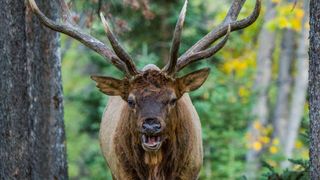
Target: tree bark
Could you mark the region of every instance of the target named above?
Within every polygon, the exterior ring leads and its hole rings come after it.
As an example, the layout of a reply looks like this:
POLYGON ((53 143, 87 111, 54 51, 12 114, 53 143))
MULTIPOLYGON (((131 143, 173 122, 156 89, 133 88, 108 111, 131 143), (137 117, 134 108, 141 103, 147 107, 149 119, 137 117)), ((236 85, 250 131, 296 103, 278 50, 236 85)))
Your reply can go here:
MULTIPOLYGON (((297 138, 299 131, 300 124, 303 117, 308 83, 308 63, 309 65, 308 58, 308 41, 309 33, 307 29, 304 25, 308 22, 309 14, 309 0, 304 0, 304 17, 302 21, 303 28, 301 32, 299 33, 298 46, 296 53, 295 67, 296 73, 294 80, 294 83, 292 95, 292 101, 290 107, 289 113, 288 124, 286 130, 286 138, 284 150, 284 154, 286 157, 286 159, 292 158, 292 154, 294 147, 295 142, 297 138)), ((286 160, 281 165, 284 169, 289 167, 290 163, 286 160)))
MULTIPOLYGON (((270 85, 271 77, 271 72, 272 56, 274 51, 275 43, 275 32, 270 31, 264 26, 260 33, 258 42, 259 46, 257 58, 257 73, 253 89, 257 94, 255 102, 256 103, 252 111, 252 115, 256 122, 259 122, 259 124, 264 125, 268 122, 269 109, 268 108, 268 89, 270 85)), ((249 179, 254 179, 260 167, 259 157, 260 151, 255 150, 250 148, 246 155, 246 161, 247 167, 246 174, 249 179)), ((264 17, 264 22, 267 22, 275 18, 276 13, 275 8, 276 4, 271 2, 272 1, 267 1, 267 8, 266 13, 264 17)), ((260 135, 259 130, 255 129, 252 124, 250 124, 249 131, 250 139, 248 143, 252 145, 259 139, 260 135)))
MULTIPOLYGON (((67 168, 66 157, 65 136, 63 120, 63 109, 60 62, 59 35, 41 25, 36 17, 32 14, 31 9, 27 7, 24 1, 0 0, 0 59, 0 97, 1 101, 0 106, 0 179, 67 179, 67 168)), ((38 5, 45 13, 54 18, 58 18, 58 5, 56 1, 39 1, 38 5)))
POLYGON ((310 115, 309 113, 310 119, 310 176, 312 180, 320 180, 320 0, 311 0, 310 3, 310 43, 309 56, 310 60, 309 71, 309 101, 310 115))

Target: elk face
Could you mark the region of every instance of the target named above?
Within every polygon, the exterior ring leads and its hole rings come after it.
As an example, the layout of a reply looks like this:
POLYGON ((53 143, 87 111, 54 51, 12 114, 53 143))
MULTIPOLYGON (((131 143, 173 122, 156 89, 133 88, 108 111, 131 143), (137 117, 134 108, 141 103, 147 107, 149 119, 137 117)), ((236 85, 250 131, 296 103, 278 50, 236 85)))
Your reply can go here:
POLYGON ((135 131, 139 134, 141 145, 145 151, 156 151, 160 149, 162 144, 166 139, 170 131, 174 131, 174 113, 176 113, 177 103, 182 95, 187 92, 197 89, 204 83, 209 73, 209 68, 202 69, 179 78, 173 78, 165 73, 156 68, 150 69, 143 72, 131 80, 126 79, 120 80, 109 77, 94 76, 91 78, 97 82, 97 86, 104 94, 115 96, 121 96, 124 101, 126 101, 133 120, 134 120, 135 131))
MULTIPOLYGON (((162 86, 158 86, 159 84, 155 84, 151 82, 143 82, 144 86, 142 88, 138 87, 134 87, 130 92, 127 101, 127 103, 133 115, 135 123, 136 128, 136 132, 138 132, 141 139, 141 145, 145 151, 156 151, 161 147, 162 143, 166 138, 167 124, 169 115, 175 107, 177 100, 177 96, 172 85, 174 83, 170 80, 168 80, 166 85, 162 86)), ((141 85, 139 81, 138 86, 141 85)), ((137 84, 132 84, 134 86, 137 84)))

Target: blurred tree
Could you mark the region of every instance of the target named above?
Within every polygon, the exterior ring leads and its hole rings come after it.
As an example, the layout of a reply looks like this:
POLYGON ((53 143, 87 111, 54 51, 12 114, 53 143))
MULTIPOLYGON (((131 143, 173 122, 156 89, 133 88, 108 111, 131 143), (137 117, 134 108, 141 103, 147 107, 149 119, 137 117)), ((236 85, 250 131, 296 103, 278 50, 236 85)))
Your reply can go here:
MULTIPOLYGON (((0 15, 0 59, 0 92, 0 145, 0 179, 68 179, 67 170, 65 138, 63 119, 63 110, 61 78, 61 66, 59 50, 59 35, 44 27, 40 23, 33 15, 30 8, 26 7, 27 1, 21 1, 1 0, 0 15)), ((48 15, 54 18, 58 17, 58 8, 59 4, 55 1, 41 1, 40 6, 48 15)))
POLYGON ((309 45, 308 44, 308 40, 309 34, 307 25, 309 21, 309 6, 310 0, 304 0, 303 3, 304 16, 303 17, 301 30, 298 34, 297 46, 295 54, 295 59, 294 66, 295 64, 294 83, 292 91, 290 109, 289 107, 288 123, 284 131, 286 132, 284 135, 285 139, 283 139, 284 145, 283 152, 286 158, 286 159, 282 164, 282 168, 288 168, 290 163, 287 159, 291 159, 293 155, 293 151, 298 136, 299 130, 303 116, 305 107, 306 97, 308 82, 308 49, 309 45))
POLYGON ((316 180, 320 179, 320 119, 320 61, 320 35, 319 31, 320 27, 319 15, 320 9, 320 0, 311 0, 310 3, 310 43, 309 56, 310 60, 309 71, 309 93, 310 119, 310 167, 311 165, 310 172, 310 176, 312 180, 316 180))
MULTIPOLYGON (((277 93, 276 102, 274 107, 272 119, 271 119, 274 129, 273 134, 274 138, 278 138, 280 142, 280 146, 283 150, 287 137, 287 131, 286 133, 288 122, 288 115, 289 97, 291 90, 292 79, 291 76, 291 71, 292 63, 295 57, 296 34, 296 32, 291 28, 285 28, 281 30, 282 36, 281 45, 278 70, 277 89, 277 93)), ((293 2, 293 0, 287 0, 288 5, 293 2)))
POLYGON ((255 128, 254 124, 258 124, 264 126, 268 123, 269 114, 268 99, 268 92, 271 80, 271 71, 272 59, 275 46, 275 40, 276 32, 269 29, 266 25, 269 21, 273 20, 276 16, 276 8, 277 3, 272 1, 265 1, 266 8, 264 18, 264 25, 259 35, 259 39, 258 41, 259 47, 257 55, 257 71, 255 79, 255 83, 253 89, 256 94, 255 105, 252 111, 252 115, 254 119, 250 125, 249 130, 250 141, 249 144, 250 148, 247 153, 246 157, 247 163, 247 169, 246 173, 249 178, 254 178, 257 174, 260 167, 260 161, 259 157, 262 151, 262 147, 258 145, 259 141, 258 140, 261 136, 259 129, 255 128))

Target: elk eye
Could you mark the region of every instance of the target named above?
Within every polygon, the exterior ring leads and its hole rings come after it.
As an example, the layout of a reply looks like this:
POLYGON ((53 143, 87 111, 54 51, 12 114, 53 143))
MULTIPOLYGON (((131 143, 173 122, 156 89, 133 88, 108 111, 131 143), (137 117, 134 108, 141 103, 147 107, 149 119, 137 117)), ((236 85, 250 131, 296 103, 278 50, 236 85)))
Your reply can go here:
POLYGON ((176 104, 177 100, 175 97, 174 99, 170 100, 169 104, 172 106, 174 106, 176 104))
POLYGON ((133 108, 135 107, 135 101, 132 99, 128 99, 127 102, 130 107, 133 108))

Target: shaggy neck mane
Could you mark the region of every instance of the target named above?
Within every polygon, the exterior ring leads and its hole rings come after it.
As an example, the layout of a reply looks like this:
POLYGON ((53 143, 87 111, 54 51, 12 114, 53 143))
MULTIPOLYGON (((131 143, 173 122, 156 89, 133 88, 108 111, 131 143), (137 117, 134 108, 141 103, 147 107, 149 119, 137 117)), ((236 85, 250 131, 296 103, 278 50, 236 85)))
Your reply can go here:
POLYGON ((117 128, 117 134, 115 138, 116 146, 116 151, 120 158, 120 162, 125 168, 125 172, 135 179, 146 179, 150 180, 173 179, 180 175, 183 168, 187 166, 188 158, 190 157, 191 143, 195 138, 190 136, 190 128, 192 125, 191 117, 184 110, 186 105, 184 102, 178 101, 175 109, 172 110, 169 116, 165 133, 166 139, 161 148, 157 153, 144 151, 141 145, 140 135, 137 130, 136 125, 136 120, 127 106, 123 112, 128 112, 122 114, 121 122, 117 128))

